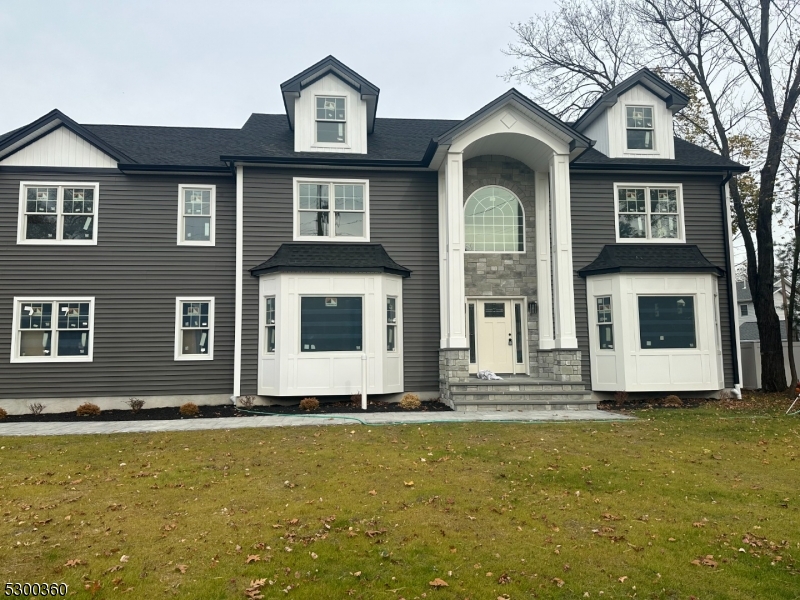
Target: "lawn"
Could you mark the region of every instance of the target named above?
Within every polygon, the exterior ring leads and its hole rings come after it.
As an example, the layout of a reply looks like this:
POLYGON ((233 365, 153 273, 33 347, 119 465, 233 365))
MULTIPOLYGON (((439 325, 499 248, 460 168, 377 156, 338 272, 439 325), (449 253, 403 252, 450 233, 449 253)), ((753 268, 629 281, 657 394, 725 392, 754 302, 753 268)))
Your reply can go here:
POLYGON ((800 598, 800 416, 784 417, 778 406, 752 401, 715 408, 641 410, 637 421, 613 423, 471 424, 403 426, 340 426, 163 434, 0 439, 0 569, 4 582, 65 582, 74 598, 383 598, 387 599, 606 598, 756 599, 800 598))

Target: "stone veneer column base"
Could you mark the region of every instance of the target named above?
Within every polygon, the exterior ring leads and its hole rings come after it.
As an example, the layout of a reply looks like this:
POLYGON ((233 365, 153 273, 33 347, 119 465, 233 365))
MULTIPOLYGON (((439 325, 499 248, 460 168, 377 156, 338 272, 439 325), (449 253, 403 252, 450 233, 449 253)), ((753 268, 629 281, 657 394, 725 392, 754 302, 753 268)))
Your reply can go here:
POLYGON ((458 383, 468 383, 469 379, 469 348, 452 348, 450 349, 440 349, 439 354, 439 382, 441 401, 451 408, 455 408, 450 385, 458 383))
POLYGON ((562 382, 578 382, 582 381, 581 368, 581 352, 578 350, 567 350, 557 349, 549 351, 545 350, 540 350, 538 354, 538 369, 540 377, 562 382))

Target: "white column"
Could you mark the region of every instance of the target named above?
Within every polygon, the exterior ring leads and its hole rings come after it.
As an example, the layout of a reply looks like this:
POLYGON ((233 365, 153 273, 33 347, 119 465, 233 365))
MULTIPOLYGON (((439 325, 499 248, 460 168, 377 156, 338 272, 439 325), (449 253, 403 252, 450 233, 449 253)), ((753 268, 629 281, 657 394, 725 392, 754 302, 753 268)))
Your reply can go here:
POLYGON ((236 209, 235 226, 236 230, 235 251, 235 271, 236 275, 235 284, 234 343, 233 403, 240 394, 242 351, 242 340, 243 280, 243 166, 239 165, 236 169, 236 209))
POLYGON ((550 160, 549 170, 550 178, 553 248, 553 263, 555 348, 577 349, 574 303, 570 197, 569 166, 569 154, 554 154, 550 160))
POLYGON ((545 350, 553 349, 555 345, 553 330, 553 307, 552 296, 551 273, 550 212, 549 208, 550 198, 548 173, 535 172, 535 216, 537 291, 539 338, 539 348, 545 350))
POLYGON ((438 173, 438 207, 439 257, 440 309, 440 348, 447 348, 447 337, 448 325, 447 318, 449 302, 448 291, 448 266, 449 262, 447 259, 447 222, 445 172, 446 165, 444 163, 438 173))
POLYGON ((444 326, 441 337, 441 348, 468 348, 465 312, 464 249, 463 186, 463 164, 462 153, 447 153, 443 168, 443 175, 440 187, 440 219, 444 222, 440 226, 440 236, 444 233, 444 251, 440 259, 440 266, 444 271, 444 275, 441 279, 444 283, 441 290, 444 326))

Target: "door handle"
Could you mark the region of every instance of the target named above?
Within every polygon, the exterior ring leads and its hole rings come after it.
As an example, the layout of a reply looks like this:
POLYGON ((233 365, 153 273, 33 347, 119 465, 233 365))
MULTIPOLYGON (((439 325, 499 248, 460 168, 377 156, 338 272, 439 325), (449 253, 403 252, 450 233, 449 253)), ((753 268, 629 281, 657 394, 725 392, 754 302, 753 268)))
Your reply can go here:
POLYGON ((513 334, 509 333, 508 345, 511 346, 513 345, 512 339, 512 335, 513 334))

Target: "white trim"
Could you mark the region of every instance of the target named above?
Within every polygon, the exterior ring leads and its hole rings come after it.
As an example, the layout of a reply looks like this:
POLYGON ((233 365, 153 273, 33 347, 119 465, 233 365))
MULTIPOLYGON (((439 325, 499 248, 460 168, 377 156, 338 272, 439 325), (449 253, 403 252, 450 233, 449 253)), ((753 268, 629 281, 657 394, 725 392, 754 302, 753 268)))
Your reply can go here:
POLYGON ((198 296, 192 297, 184 296, 176 297, 174 361, 198 361, 213 360, 214 344, 214 310, 215 298, 212 296, 198 296), (208 327, 209 331, 208 348, 208 354, 197 354, 183 355, 180 344, 182 327, 181 320, 182 313, 181 304, 188 302, 200 302, 209 304, 209 315, 208 327))
POLYGON ((551 254, 550 227, 550 190, 548 173, 535 172, 535 230, 537 290, 539 336, 539 350, 551 350, 555 348, 553 324, 553 310, 551 254))
POLYGON ((463 184, 463 155, 459 152, 448 152, 442 167, 444 174, 443 183, 444 203, 439 206, 445 210, 445 214, 439 214, 439 219, 444 222, 445 244, 445 284, 447 303, 445 314, 445 329, 441 332, 442 340, 442 348, 455 348, 462 349, 468 347, 466 317, 464 309, 465 299, 464 244, 465 234, 463 184))
POLYGON ((100 182, 44 181, 20 181, 18 215, 17 238, 17 244, 36 245, 97 245, 99 213, 100 182), (41 239, 25 239, 26 222, 25 217, 26 210, 26 195, 24 190, 28 187, 58 187, 57 198, 57 211, 56 238, 51 240, 41 239), (93 214, 93 236, 91 240, 62 240, 64 215, 63 210, 63 193, 65 187, 70 188, 94 188, 93 214))
POLYGON ((572 242, 571 205, 569 163, 569 155, 555 154, 551 157, 549 167, 551 196, 551 219, 553 250, 552 258, 553 264, 555 349, 578 349, 578 343, 576 334, 572 242))
MULTIPOLYGON (((732 284, 732 289, 728 291, 732 296, 732 307, 738 307, 738 293, 735 274, 736 273, 733 252, 733 241, 732 218, 730 210, 730 182, 726 182, 724 191, 725 201, 726 231, 729 235, 725 243, 729 244, 728 268, 731 275, 730 280, 732 284)), ((739 383, 734 385, 734 393, 737 398, 741 399, 741 389, 743 385, 742 360, 742 350, 740 334, 740 325, 738 316, 734 315, 734 329, 732 338, 735 345, 737 359, 738 379, 739 383)))
MULTIPOLYGON (((624 103, 622 112, 623 120, 623 129, 624 133, 623 140, 624 147, 623 154, 630 155, 648 154, 653 155, 660 155, 661 151, 658 147, 656 134, 659 124, 657 120, 657 107, 653 104, 635 102, 630 103, 624 103), (652 134, 653 148, 649 149, 630 149, 627 145, 627 111, 628 107, 632 107, 651 108, 653 121, 652 134)), ((640 130, 647 130, 644 128, 633 128, 640 130)))
MULTIPOLYGON (((80 297, 70 296, 14 296, 13 301, 13 311, 10 360, 11 363, 42 363, 65 362, 93 362, 94 338, 94 321, 95 297, 84 296, 80 297), (68 356, 60 357, 52 353, 57 353, 57 343, 54 334, 51 338, 51 355, 47 357, 23 357, 19 355, 19 305, 24 302, 41 303, 45 302, 55 304, 64 302, 75 303, 90 303, 88 337, 89 351, 86 356, 68 356)), ((58 315, 57 310, 53 310, 51 317, 53 320, 51 332, 56 332, 58 315)))
POLYGON ((468 296, 465 301, 467 326, 467 348, 469 348, 469 323, 468 312, 470 304, 475 307, 475 363, 467 362, 471 373, 475 373, 481 369, 480 362, 480 339, 478 323, 480 318, 485 318, 479 309, 482 303, 502 302, 507 304, 510 308, 510 313, 512 333, 512 374, 528 374, 530 355, 528 337, 528 323, 527 304, 528 298, 524 296, 468 296), (516 337, 516 324, 515 307, 516 303, 520 305, 521 315, 523 363, 518 363, 516 359, 518 348, 516 337))
POLYGON ((177 245, 182 246, 215 246, 215 223, 216 185, 210 184, 179 184, 178 189, 178 211, 177 234, 177 245), (211 194, 210 219, 210 225, 209 240, 193 241, 184 240, 185 231, 184 224, 186 216, 193 216, 184 214, 184 194, 185 190, 196 190, 210 190, 211 194))
POLYGON ((243 233, 244 183, 243 166, 239 165, 236 169, 236 198, 235 277, 234 337, 233 378, 233 387, 232 394, 234 399, 240 395, 241 383, 242 341, 243 286, 243 233))
POLYGON ((613 198, 614 206, 614 222, 616 243, 685 243, 685 226, 682 183, 675 183, 615 182, 613 198), (679 238, 655 238, 649 237, 650 229, 650 204, 649 188, 677 189, 679 238), (641 214, 645 215, 646 227, 648 237, 640 238, 621 238, 619 234, 619 196, 617 191, 621 188, 645 188, 645 202, 646 212, 641 214))
POLYGON ((354 242, 370 242, 370 196, 368 179, 349 179, 293 177, 293 241, 354 242), (299 236, 299 186, 306 183, 315 184, 327 184, 332 187, 336 185, 364 185, 364 225, 365 237, 335 236, 335 199, 332 188, 329 193, 329 205, 328 212, 334 216, 329 221, 329 236, 299 236))
POLYGON ((506 251, 491 251, 469 250, 466 249, 467 242, 466 237, 466 232, 464 239, 465 254, 525 254, 527 250, 526 245, 526 217, 524 207, 519 197, 511 189, 499 184, 490 184, 481 187, 473 191, 464 203, 463 213, 462 217, 466 222, 466 208, 469 202, 475 194, 484 189, 491 187, 496 187, 505 190, 515 198, 522 213, 522 221, 523 225, 522 230, 522 250, 506 251))

